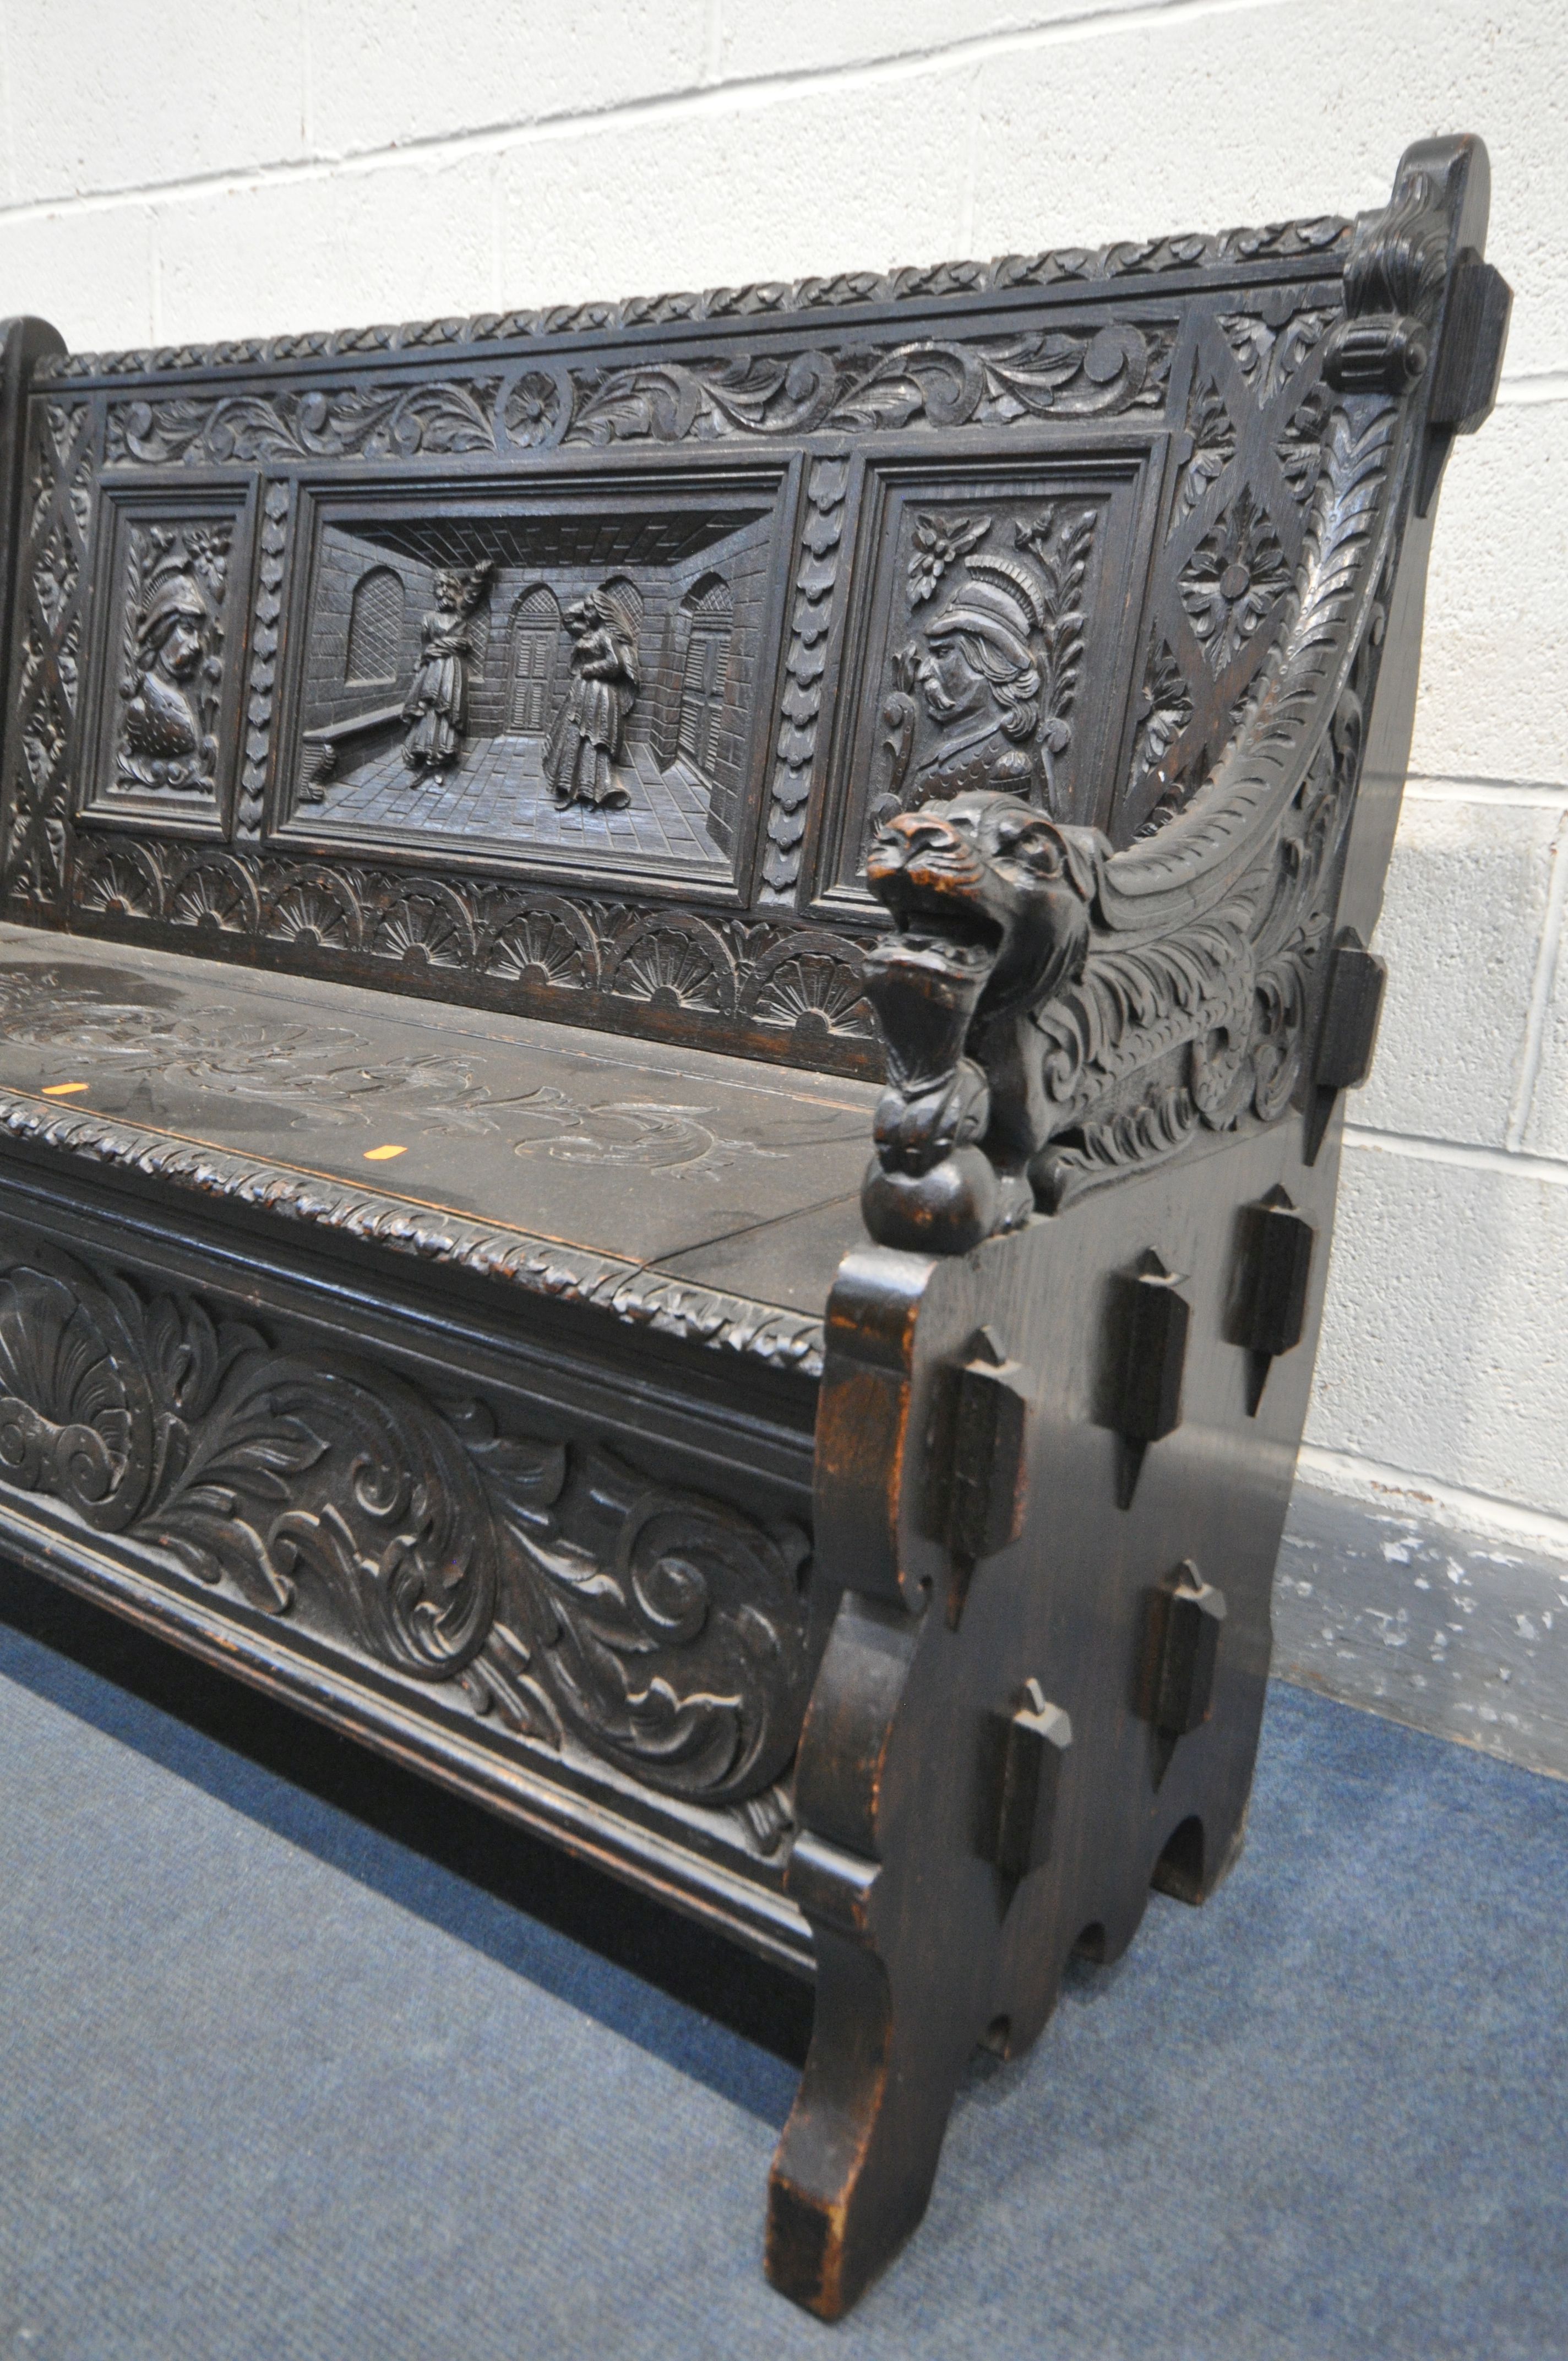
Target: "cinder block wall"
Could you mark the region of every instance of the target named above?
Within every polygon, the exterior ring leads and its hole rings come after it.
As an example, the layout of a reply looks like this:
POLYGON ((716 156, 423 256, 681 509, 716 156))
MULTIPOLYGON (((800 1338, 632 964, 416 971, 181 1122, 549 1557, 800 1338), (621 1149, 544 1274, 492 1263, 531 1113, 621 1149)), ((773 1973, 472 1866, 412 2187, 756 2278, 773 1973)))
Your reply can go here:
POLYGON ((1381 937, 1394 976, 1376 1080, 1357 1103, 1306 1469, 1340 1490, 1568 1556, 1568 963, 1560 951, 1568 858, 1568 190, 1561 128, 1568 65, 1566 0, 513 0, 462 10, 443 0, 216 0, 184 18, 140 0, 5 0, 0 265, 5 310, 42 312, 78 346, 194 340, 1028 248, 1376 205, 1410 137, 1469 127, 1488 139, 1496 174, 1491 249, 1518 292, 1502 406, 1481 437, 1457 449, 1442 503, 1410 788, 1381 937))

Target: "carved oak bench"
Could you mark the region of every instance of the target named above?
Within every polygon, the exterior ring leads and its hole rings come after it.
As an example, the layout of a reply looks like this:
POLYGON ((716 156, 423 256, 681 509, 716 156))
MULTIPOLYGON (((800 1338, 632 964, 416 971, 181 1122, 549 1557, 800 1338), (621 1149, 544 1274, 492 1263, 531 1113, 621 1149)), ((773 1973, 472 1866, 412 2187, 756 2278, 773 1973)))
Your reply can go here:
POLYGON ((345 334, 90 357, 31 320, 5 333, 0 582, 7 633, 0 989, 0 1539, 8 1552, 817 1980, 816 2036, 771 2181, 769 2274, 826 2318, 847 2306, 925 2209, 953 2089, 977 2040, 1015 2052, 1040 2032, 1071 1951, 1113 1959, 1157 1887, 1200 1902, 1239 1847, 1269 1657, 1269 1587, 1307 1396, 1334 1204, 1340 1094, 1366 1071, 1381 982, 1369 940, 1403 783, 1433 506, 1448 446, 1492 406, 1509 298, 1485 262, 1486 153, 1467 139, 1413 148, 1383 213, 1009 260, 345 334))

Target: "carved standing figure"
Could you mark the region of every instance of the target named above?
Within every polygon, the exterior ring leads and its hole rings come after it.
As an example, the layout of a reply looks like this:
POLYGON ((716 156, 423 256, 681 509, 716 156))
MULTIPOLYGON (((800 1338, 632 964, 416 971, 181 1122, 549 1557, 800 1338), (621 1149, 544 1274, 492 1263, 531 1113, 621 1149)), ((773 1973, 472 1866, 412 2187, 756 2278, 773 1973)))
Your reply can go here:
POLYGON ((133 544, 132 564, 142 583, 128 628, 126 673, 120 689, 126 705, 116 769, 121 785, 203 791, 211 789, 215 761, 214 716, 222 665, 215 652, 226 567, 227 534, 221 529, 194 529, 185 534, 152 527, 133 544))
POLYGON ((433 774, 451 766, 457 760, 466 730, 467 668, 479 655, 480 644, 475 612, 488 587, 490 568, 486 565, 468 571, 444 570, 435 577, 436 606, 421 620, 422 658, 402 714, 410 726, 403 751, 403 762, 415 774, 433 774))
POLYGON ((640 618, 632 609, 630 585, 607 583, 567 609, 565 620, 573 640, 570 691, 552 727, 544 758, 544 772, 558 807, 578 802, 600 809, 624 809, 631 799, 615 767, 623 745, 625 722, 640 684, 637 646, 640 618))

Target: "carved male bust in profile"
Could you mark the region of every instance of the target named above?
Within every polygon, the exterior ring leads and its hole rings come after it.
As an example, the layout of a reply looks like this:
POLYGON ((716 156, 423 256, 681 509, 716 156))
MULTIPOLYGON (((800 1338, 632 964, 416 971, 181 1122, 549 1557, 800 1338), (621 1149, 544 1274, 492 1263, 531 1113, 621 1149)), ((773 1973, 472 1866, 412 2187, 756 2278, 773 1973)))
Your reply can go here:
POLYGON ((1030 637, 1039 627, 1036 587, 1025 567, 1006 556, 970 559, 966 581, 926 630, 915 677, 927 715, 939 736, 919 774, 923 801, 986 785, 1028 794, 1038 772, 1030 742, 1037 722, 1041 676, 1030 637))
POLYGON ((193 532, 187 536, 154 528, 133 542, 132 565, 141 580, 141 596, 132 613, 126 671, 120 688, 126 704, 115 772, 122 785, 136 789, 210 790, 216 750, 211 726, 217 669, 213 652, 223 590, 226 540, 216 533, 193 532))

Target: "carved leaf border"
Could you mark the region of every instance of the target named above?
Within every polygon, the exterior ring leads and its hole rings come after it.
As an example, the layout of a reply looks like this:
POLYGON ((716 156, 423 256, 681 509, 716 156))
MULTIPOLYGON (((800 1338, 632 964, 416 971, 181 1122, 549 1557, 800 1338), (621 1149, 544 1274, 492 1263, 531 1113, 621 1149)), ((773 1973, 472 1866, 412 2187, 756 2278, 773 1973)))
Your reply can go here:
POLYGON ((444 456, 641 441, 660 443, 977 425, 993 427, 1036 417, 1105 415, 1164 403, 1177 324, 1140 320, 1025 331, 1010 335, 811 349, 781 355, 637 361, 597 369, 540 363, 510 380, 484 373, 415 385, 372 379, 347 386, 214 392, 111 401, 107 412, 105 464, 120 466, 273 464, 349 457, 401 463, 421 455, 444 456))
POLYGON ((778 318, 805 312, 969 298, 988 292, 1069 284, 1084 287, 1230 267, 1309 261, 1331 268, 1343 258, 1354 225, 1339 216, 1324 216, 1211 233, 1180 233, 1142 241, 1112 241, 1094 248, 1071 247, 883 271, 848 271, 830 276, 476 315, 195 345, 50 357, 38 365, 39 379, 168 374, 225 367, 256 366, 626 330, 690 322, 778 318))

